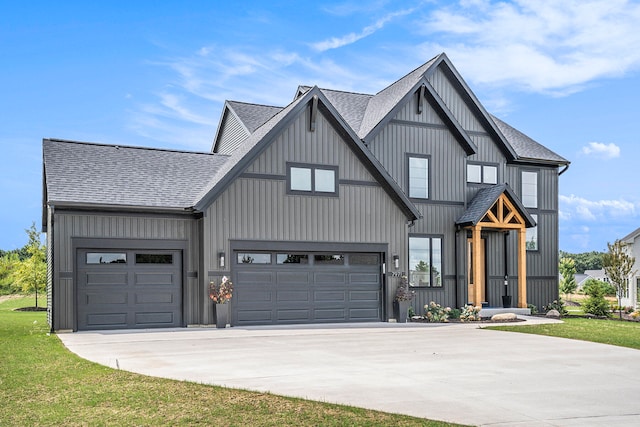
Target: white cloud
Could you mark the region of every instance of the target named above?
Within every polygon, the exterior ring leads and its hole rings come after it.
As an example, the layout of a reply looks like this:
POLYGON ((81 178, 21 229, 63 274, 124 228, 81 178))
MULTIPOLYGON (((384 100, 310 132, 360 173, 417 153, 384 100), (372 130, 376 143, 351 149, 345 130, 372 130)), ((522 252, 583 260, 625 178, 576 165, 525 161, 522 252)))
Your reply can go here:
POLYGON ((562 217, 574 220, 581 220, 589 222, 598 221, 615 218, 636 217, 639 207, 633 203, 623 199, 615 200, 599 200, 595 201, 572 195, 568 196, 560 195, 559 199, 561 207, 562 217))
POLYGON ((615 158, 620 156, 620 147, 615 144, 611 143, 607 144, 596 142, 591 142, 582 148, 581 152, 586 155, 593 155, 602 158, 608 159, 615 158))
POLYGON ((622 0, 598 1, 569 0, 560 2, 553 0, 517 0, 512 2, 480 1, 461 1, 457 5, 434 10, 421 28, 427 37, 437 35, 442 41, 435 43, 427 42, 422 46, 429 51, 446 51, 456 65, 469 80, 488 85, 508 85, 530 91, 563 95, 577 91, 594 80, 605 77, 615 77, 640 68, 640 31, 636 30, 640 18, 640 3, 622 0))
POLYGON ((345 46, 353 43, 370 35, 383 28, 392 19, 410 14, 416 10, 412 8, 413 9, 408 9, 389 13, 372 24, 367 26, 358 33, 353 32, 341 37, 334 37, 318 42, 311 44, 312 48, 321 52, 345 46))

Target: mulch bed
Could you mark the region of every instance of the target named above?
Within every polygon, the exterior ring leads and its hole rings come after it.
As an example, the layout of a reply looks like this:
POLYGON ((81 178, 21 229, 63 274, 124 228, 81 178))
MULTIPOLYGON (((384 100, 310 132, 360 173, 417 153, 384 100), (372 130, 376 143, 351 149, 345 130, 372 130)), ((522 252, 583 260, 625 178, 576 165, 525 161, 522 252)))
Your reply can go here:
POLYGON ((33 312, 45 311, 48 309, 45 307, 20 307, 22 308, 17 308, 12 311, 16 311, 33 312))
POLYGON ((470 323, 474 324, 499 323, 514 323, 527 321, 519 318, 511 320, 497 320, 493 321, 490 317, 485 317, 480 320, 474 321, 466 321, 464 322, 459 319, 450 319, 446 322, 430 322, 426 319, 410 319, 410 322, 419 323, 470 323))

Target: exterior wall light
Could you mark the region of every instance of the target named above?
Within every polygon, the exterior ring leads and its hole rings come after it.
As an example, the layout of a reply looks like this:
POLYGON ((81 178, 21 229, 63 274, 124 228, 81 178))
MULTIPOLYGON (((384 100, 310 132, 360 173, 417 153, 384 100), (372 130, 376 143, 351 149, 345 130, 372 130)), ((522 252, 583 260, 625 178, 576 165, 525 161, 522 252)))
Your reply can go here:
POLYGON ((399 256, 397 255, 393 255, 393 264, 395 269, 398 270, 399 268, 399 256))
POLYGON ((219 258, 219 266, 220 268, 224 268, 225 266, 225 253, 223 252, 219 252, 218 256, 219 258))

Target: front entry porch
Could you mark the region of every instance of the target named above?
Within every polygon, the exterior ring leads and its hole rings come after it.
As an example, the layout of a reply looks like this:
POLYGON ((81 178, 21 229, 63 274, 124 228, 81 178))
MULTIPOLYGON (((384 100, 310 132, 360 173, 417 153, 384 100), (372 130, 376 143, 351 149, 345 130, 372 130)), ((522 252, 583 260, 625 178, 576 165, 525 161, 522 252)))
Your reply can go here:
POLYGON ((517 307, 523 309, 527 309, 526 250, 526 228, 535 226, 535 222, 529 214, 511 188, 506 184, 502 184, 480 190, 473 199, 464 215, 457 221, 457 225, 470 233, 467 242, 467 301, 475 306, 480 306, 487 302, 487 257, 494 257, 498 255, 494 252, 486 250, 486 241, 483 235, 483 231, 493 234, 503 233, 504 237, 503 259, 491 259, 494 265, 500 264, 504 273, 505 295, 508 288, 508 266, 509 262, 507 238, 511 231, 517 232, 517 286, 516 290, 517 298, 515 302, 517 307))

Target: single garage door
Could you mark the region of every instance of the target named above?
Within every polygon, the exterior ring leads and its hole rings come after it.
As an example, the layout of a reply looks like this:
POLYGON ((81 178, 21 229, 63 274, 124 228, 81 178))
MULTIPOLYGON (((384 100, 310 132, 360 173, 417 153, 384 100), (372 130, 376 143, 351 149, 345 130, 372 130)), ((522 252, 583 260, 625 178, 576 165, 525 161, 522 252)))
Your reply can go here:
POLYGON ((178 250, 171 251, 78 249, 77 254, 77 322, 79 330, 149 328, 157 327, 176 327, 182 325, 182 253, 178 250))
POLYGON ((232 301, 232 321, 234 325, 283 324, 380 321, 382 317, 381 255, 377 253, 325 253, 303 252, 255 252, 243 251, 234 253, 234 297, 232 301))

